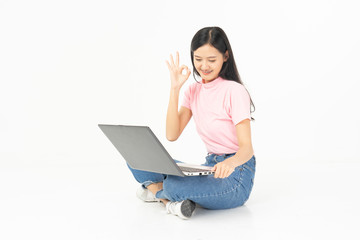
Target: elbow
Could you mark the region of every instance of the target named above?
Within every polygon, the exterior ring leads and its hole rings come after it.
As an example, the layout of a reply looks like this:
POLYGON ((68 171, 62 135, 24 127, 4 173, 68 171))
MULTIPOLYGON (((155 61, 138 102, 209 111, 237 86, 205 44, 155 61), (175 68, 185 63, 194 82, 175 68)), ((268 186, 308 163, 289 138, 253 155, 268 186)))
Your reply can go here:
POLYGON ((177 140, 179 138, 175 136, 166 135, 168 136, 166 136, 167 140, 172 142, 177 140))
POLYGON ((177 140, 180 134, 178 134, 175 132, 168 131, 167 130, 166 135, 167 140, 172 142, 177 140))
POLYGON ((179 130, 167 129, 166 132, 166 136, 167 140, 172 142, 177 140, 179 138, 180 134, 181 134, 179 130))

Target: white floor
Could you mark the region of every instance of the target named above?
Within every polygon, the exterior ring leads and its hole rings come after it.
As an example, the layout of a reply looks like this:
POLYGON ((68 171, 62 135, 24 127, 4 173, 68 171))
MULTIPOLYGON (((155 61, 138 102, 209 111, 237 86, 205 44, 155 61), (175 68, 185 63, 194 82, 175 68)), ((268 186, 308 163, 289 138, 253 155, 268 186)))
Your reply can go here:
POLYGON ((359 239, 360 197, 358 186, 360 182, 360 163, 292 164, 279 163, 265 164, 258 163, 254 188, 251 197, 245 206, 230 210, 212 211, 197 208, 192 218, 186 221, 165 213, 164 207, 159 203, 143 203, 134 196, 138 185, 123 164, 118 162, 105 165, 74 165, 69 161, 65 163, 55 162, 48 164, 20 164, 2 159, 0 165, 0 239, 111 239, 163 239, 171 235, 171 239, 333 239, 359 239))

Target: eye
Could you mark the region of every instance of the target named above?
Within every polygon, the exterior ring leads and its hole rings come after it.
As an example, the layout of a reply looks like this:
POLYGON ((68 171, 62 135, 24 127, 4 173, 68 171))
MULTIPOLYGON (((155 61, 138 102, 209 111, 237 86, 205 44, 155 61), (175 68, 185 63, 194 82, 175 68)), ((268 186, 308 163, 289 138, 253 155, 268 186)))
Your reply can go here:
POLYGON ((199 62, 202 60, 200 59, 194 59, 199 62))
POLYGON ((208 61, 214 63, 216 60, 210 60, 208 61))

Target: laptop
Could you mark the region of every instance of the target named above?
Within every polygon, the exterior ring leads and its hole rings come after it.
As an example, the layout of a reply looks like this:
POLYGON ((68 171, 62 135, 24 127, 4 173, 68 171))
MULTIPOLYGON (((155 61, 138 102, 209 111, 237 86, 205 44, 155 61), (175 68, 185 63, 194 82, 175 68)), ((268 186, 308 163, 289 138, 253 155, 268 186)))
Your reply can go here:
POLYGON ((192 176, 209 175, 213 174, 212 167, 182 163, 176 163, 152 131, 148 126, 139 126, 117 125, 98 124, 98 125, 102 131, 123 157, 131 168, 146 171, 170 175, 183 176, 192 176))

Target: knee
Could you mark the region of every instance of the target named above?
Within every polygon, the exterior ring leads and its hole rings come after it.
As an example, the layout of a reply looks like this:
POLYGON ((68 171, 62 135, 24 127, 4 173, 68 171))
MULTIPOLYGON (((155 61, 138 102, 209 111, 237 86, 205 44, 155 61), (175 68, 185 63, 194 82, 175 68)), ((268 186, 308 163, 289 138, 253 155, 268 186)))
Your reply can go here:
POLYGON ((246 197, 240 194, 228 193, 230 194, 221 195, 219 196, 206 199, 199 199, 198 204, 204 208, 211 210, 219 210, 230 209, 242 206, 244 205, 247 199, 246 197))
POLYGON ((176 190, 179 185, 177 180, 176 177, 173 176, 169 176, 164 180, 163 185, 163 189, 169 193, 176 192, 176 190))
POLYGON ((183 178, 182 177, 172 176, 168 176, 163 182, 163 191, 167 198, 168 199, 172 201, 179 201, 184 200, 186 199, 182 199, 183 194, 182 187, 183 186, 181 178, 182 180, 183 178))

